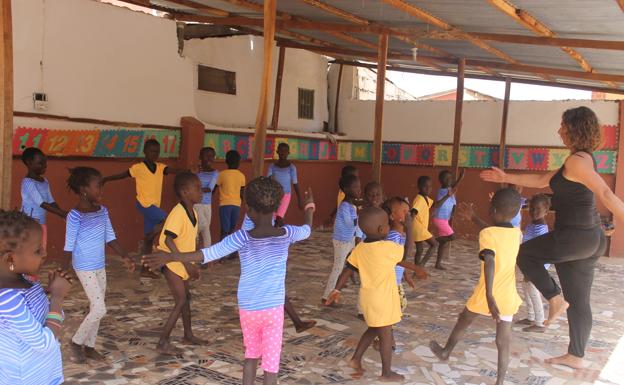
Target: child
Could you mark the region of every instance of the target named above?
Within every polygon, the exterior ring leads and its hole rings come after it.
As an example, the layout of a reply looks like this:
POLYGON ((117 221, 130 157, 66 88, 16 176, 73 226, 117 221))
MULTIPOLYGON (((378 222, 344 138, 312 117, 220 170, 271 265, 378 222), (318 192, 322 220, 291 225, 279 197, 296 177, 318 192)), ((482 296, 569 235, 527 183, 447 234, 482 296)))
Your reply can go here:
POLYGON ((286 264, 290 244, 309 238, 315 207, 310 190, 305 201, 305 225, 277 227, 273 226, 273 217, 284 194, 281 185, 271 178, 260 177, 251 181, 244 192, 248 215, 256 226, 251 231, 239 230, 212 247, 193 253, 162 253, 144 257, 144 263, 152 268, 160 268, 163 264, 171 261, 208 263, 238 251, 241 263, 241 275, 238 287, 238 302, 245 349, 245 359, 243 375, 243 385, 251 385, 255 383, 258 359, 262 358, 262 367, 264 371, 264 384, 276 384, 280 361, 283 332, 286 264))
POLYGON ((425 266, 427 262, 434 254, 438 245, 437 241, 429 231, 429 214, 431 209, 436 208, 447 201, 450 197, 448 194, 440 200, 440 203, 433 201, 429 196, 432 190, 432 181, 430 177, 426 176, 420 176, 417 181, 417 185, 419 192, 413 202, 412 208, 415 218, 413 228, 414 233, 413 235, 416 246, 415 263, 421 266, 425 266), (424 245, 429 244, 429 248, 423 259, 424 245))
POLYGON ((27 173, 22 181, 21 188, 21 194, 22 202, 21 211, 35 220, 41 225, 43 250, 45 250, 47 245, 47 235, 46 212, 50 212, 64 219, 67 215, 67 212, 60 208, 52 196, 48 180, 43 176, 47 168, 47 161, 46 157, 40 149, 31 147, 24 150, 22 154, 22 160, 27 168, 27 173))
POLYGON ((243 173, 238 170, 241 157, 239 153, 235 150, 231 150, 226 153, 226 163, 229 169, 219 173, 217 181, 217 186, 220 191, 220 206, 219 210, 221 229, 221 239, 232 233, 238 223, 244 190, 245 184, 245 177, 243 173))
MULTIPOLYGON (((160 143, 154 139, 149 139, 145 142, 143 150, 145 157, 143 161, 132 166, 126 171, 118 174, 102 178, 102 184, 112 181, 124 179, 130 177, 135 178, 137 196, 135 206, 144 218, 144 238, 141 251, 142 254, 150 253, 152 249, 155 237, 160 231, 162 224, 166 217, 165 212, 160 208, 161 202, 163 180, 165 175, 179 173, 185 171, 166 166, 165 164, 158 162, 160 151, 160 143)), ((150 278, 159 278, 159 276, 142 268, 141 275, 150 278)))
POLYGON ((201 202, 195 205, 194 208, 198 215, 199 227, 199 231, 202 235, 203 247, 207 247, 211 245, 211 234, 210 229, 212 210, 212 193, 215 188, 219 173, 219 172, 211 167, 215 157, 215 150, 211 147, 205 147, 200 150, 199 157, 201 170, 197 175, 201 183, 201 187, 203 194, 201 202))
POLYGON ((360 182, 357 176, 351 174, 341 178, 339 185, 341 190, 345 192, 345 197, 339 206, 337 212, 334 227, 333 239, 334 255, 334 263, 330 274, 322 297, 321 301, 324 305, 328 297, 331 292, 335 287, 339 276, 344 266, 346 258, 355 245, 358 228, 356 207, 353 202, 361 196, 361 189, 360 182))
MULTIPOLYGON (((165 252, 178 253, 192 252, 196 250, 196 241, 198 230, 198 215, 192 208, 202 200, 201 182, 195 174, 189 173, 177 174, 174 183, 174 189, 180 201, 172 210, 166 220, 159 241, 158 249, 165 252)), ((204 345, 208 342, 194 336, 191 328, 190 291, 189 279, 199 279, 199 271, 197 266, 189 263, 172 262, 165 265, 162 270, 171 291, 175 304, 163 328, 156 350, 161 354, 174 355, 182 352, 178 349, 174 348, 169 341, 171 333, 178 319, 182 315, 184 333, 183 344, 192 345, 204 345)))
POLYGON ((380 208, 384 202, 383 190, 381 184, 375 181, 371 181, 365 185, 364 192, 364 207, 375 207, 380 208))
POLYGON ((276 213, 276 223, 280 226, 284 225, 283 217, 284 218, 289 206, 291 198, 291 184, 297 196, 298 207, 302 209, 302 202, 298 186, 297 169, 288 159, 289 151, 290 149, 288 144, 282 142, 277 146, 278 161, 269 165, 267 176, 272 177, 281 184, 284 191, 284 196, 276 213))
MULTIPOLYGON (((525 277, 523 283, 524 292, 528 310, 528 318, 517 322, 518 324, 529 325, 521 330, 526 332, 534 332, 543 333, 545 330, 543 304, 541 298, 541 294, 533 284, 525 277)), ((529 212, 532 222, 526 226, 523 236, 523 243, 540 236, 548 233, 549 229, 545 219, 550 207, 550 198, 544 194, 537 194, 529 201, 529 212)), ((548 269, 550 265, 546 263, 545 268, 548 269)))
POLYGON ((509 361, 510 345, 513 316, 517 311, 522 301, 516 290, 515 265, 522 235, 519 229, 512 226, 510 221, 517 213, 520 207, 520 195, 516 190, 509 188, 499 190, 493 197, 490 206, 490 215, 496 225, 483 229, 479 235, 481 267, 481 275, 478 283, 464 310, 459 316, 458 320, 444 348, 434 341, 430 341, 430 347, 433 353, 441 360, 446 361, 464 332, 479 315, 491 315, 496 322, 496 343, 498 350, 498 374, 496 385, 503 385, 509 361))
POLYGON ((395 268, 397 264, 417 272, 421 269, 410 263, 402 262, 405 256, 410 255, 413 247, 411 223, 413 218, 408 214, 405 219, 407 230, 407 242, 408 248, 394 242, 385 240, 389 232, 389 216, 383 209, 370 207, 363 210, 360 215, 360 225, 366 237, 365 241, 354 248, 347 261, 347 266, 342 272, 335 288, 328 296, 327 305, 339 301, 340 291, 345 285, 355 269, 359 272, 361 279, 361 284, 359 300, 368 328, 361 337, 355 352, 349 363, 355 371, 354 378, 360 377, 363 373, 362 362, 363 355, 375 338, 379 336, 382 365, 381 381, 401 381, 405 377, 391 370, 392 343, 392 326, 400 321, 402 317, 399 294, 396 283, 396 275, 395 268))
MULTIPOLYGON (((327 224, 330 224, 334 222, 335 217, 338 208, 345 197, 345 193, 339 188, 337 196, 337 204, 330 214, 327 224)), ((348 165, 341 168, 341 175, 339 180, 348 175, 353 175, 359 179, 359 172, 354 166, 348 165)))
POLYGON ((455 181, 452 172, 445 170, 439 173, 439 179, 441 187, 437 195, 436 201, 438 208, 434 213, 432 222, 437 231, 438 253, 435 268, 441 270, 446 270, 442 265, 442 260, 448 257, 450 252, 451 241, 455 239, 454 231, 450 224, 457 202, 455 196, 456 190, 459 184, 462 180, 464 176, 464 170, 461 171, 459 178, 455 181))
POLYGON ((90 303, 90 311, 83 321, 73 337, 70 345, 75 361, 81 364, 86 363, 87 358, 99 361, 105 360, 103 356, 95 350, 95 344, 100 322, 106 313, 105 296, 106 291, 105 246, 110 246, 117 254, 121 256, 126 267, 130 272, 134 271, 134 263, 118 243, 106 207, 100 205, 102 190, 102 176, 98 170, 88 167, 77 167, 71 170, 67 183, 69 189, 79 196, 79 201, 75 208, 70 211, 67 217, 65 245, 64 249, 66 256, 64 267, 67 267, 71 261, 76 274, 81 283, 90 303))
POLYGON ((49 273, 48 298, 40 283, 30 281, 25 277, 36 275, 45 256, 45 251, 42 246, 42 230, 37 221, 20 212, 0 210, 0 384, 61 384, 64 380, 60 345, 58 341, 62 336, 62 328, 63 316, 62 305, 71 285, 71 280, 66 272, 58 271, 49 273))

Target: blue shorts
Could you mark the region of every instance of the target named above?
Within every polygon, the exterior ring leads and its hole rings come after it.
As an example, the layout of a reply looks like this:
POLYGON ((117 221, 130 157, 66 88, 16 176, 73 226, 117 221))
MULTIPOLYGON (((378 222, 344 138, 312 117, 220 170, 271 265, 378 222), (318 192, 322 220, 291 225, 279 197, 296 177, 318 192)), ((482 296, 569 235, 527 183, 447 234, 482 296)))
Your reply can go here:
POLYGON ((232 205, 226 205, 224 206, 220 206, 219 210, 221 231, 225 233, 229 233, 233 232, 238 222, 240 213, 240 206, 232 205))
POLYGON ((160 208, 154 205, 148 207, 144 207, 138 202, 136 202, 136 207, 143 216, 144 220, 144 234, 148 234, 153 231, 156 226, 161 223, 166 219, 166 213, 160 208))

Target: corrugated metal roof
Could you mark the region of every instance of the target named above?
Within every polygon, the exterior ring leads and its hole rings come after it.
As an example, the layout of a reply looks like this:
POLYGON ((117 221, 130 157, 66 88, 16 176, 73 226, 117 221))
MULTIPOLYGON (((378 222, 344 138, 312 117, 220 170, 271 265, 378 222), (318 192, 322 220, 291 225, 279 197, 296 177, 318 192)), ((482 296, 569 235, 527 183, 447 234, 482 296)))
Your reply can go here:
MULTIPOLYGON (((516 7, 528 12, 555 33, 556 37, 624 41, 624 14, 614 0, 507 0, 516 7)), ((538 36, 485 0, 405 0, 404 2, 423 10, 464 32, 504 34, 527 36, 538 36)), ((415 17, 381 0, 319 0, 324 3, 362 18, 390 27, 410 27, 429 32, 441 32, 438 28, 427 24, 415 17)), ((520 64, 582 72, 583 70, 577 61, 559 47, 483 41, 488 45, 501 51, 520 64)), ((208 12, 203 13, 191 7, 193 3, 200 4, 229 12, 234 16, 262 17, 262 0, 189 0, 180 1, 183 5, 176 4, 176 0, 151 0, 152 4, 163 6, 182 13, 215 17, 208 12)), ((447 52, 452 57, 462 57, 493 62, 505 62, 505 58, 467 41, 420 38, 419 42, 447 52)), ((596 73, 624 75, 624 51, 575 48, 587 61, 596 73)), ((282 0, 277 2, 278 11, 313 21, 356 25, 340 16, 308 4, 301 0, 282 0)), ((321 40, 335 47, 375 54, 375 50, 370 45, 377 43, 377 36, 363 33, 349 33, 345 34, 370 44, 360 44, 340 38, 340 34, 321 31, 289 29, 294 32, 321 40)), ((391 37, 388 50, 409 55, 414 45, 391 37)), ((537 77, 533 74, 523 73, 515 69, 511 71, 494 70, 498 74, 505 74, 520 78, 537 77)), ((606 82, 593 79, 577 79, 574 81, 599 87, 606 87, 606 82)), ((550 77, 571 83, 570 78, 551 75, 550 77)), ((422 49, 419 54, 434 56, 440 55, 422 49)), ((284 39, 293 39, 287 35, 279 34, 284 39)), ((412 62, 411 66, 423 68, 412 62)), ((619 89, 624 89, 623 84, 618 84, 619 89)), ((447 63, 439 67, 450 67, 447 63)), ((478 68, 466 68, 474 71, 478 68)))

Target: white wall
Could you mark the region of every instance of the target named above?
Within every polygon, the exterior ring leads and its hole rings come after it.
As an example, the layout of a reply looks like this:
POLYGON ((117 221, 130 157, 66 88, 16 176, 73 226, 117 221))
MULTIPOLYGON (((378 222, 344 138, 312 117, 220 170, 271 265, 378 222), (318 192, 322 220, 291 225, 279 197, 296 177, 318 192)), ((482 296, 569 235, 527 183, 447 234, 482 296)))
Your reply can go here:
MULTIPOLYGON (((251 127, 255 125, 258 102, 260 94, 260 83, 263 67, 263 38, 254 36, 234 36, 225 38, 194 39, 185 41, 183 55, 193 61, 195 78, 195 109, 200 120, 220 127, 251 127), (197 63, 236 73, 236 95, 230 95, 197 90, 197 63)), ((305 131, 309 132, 322 130, 324 121, 328 121, 327 100, 327 62, 324 57, 303 50, 287 49, 282 83, 279 124, 280 129, 305 131), (307 120, 298 118, 298 88, 315 89, 314 120, 307 120)), ((269 125, 273 106, 273 97, 279 49, 274 47, 273 75, 270 84, 269 113, 269 125)))
MULTIPOLYGON (((509 109, 507 145, 563 146, 557 133, 562 114, 566 109, 584 105, 593 109, 603 124, 618 124, 618 103, 611 101, 511 101, 509 109)), ((385 101, 384 108, 383 139, 387 141, 436 143, 450 143, 453 139, 455 101, 385 101)), ((461 143, 474 144, 499 144, 503 101, 464 101, 461 143)), ((346 86, 351 76, 344 76, 339 105, 338 120, 340 132, 346 135, 345 139, 356 140, 372 140, 374 123, 374 101, 353 100, 346 86)), ((330 83, 332 97, 330 110, 333 112, 335 93, 335 81, 331 76, 330 83)))
POLYGON ((13 11, 15 111, 35 112, 31 93, 43 91, 48 94, 48 108, 45 113, 75 117, 170 125, 179 125, 180 116, 194 116, 193 85, 193 67, 191 61, 179 56, 175 22, 93 1, 81 0, 12 0, 13 11))

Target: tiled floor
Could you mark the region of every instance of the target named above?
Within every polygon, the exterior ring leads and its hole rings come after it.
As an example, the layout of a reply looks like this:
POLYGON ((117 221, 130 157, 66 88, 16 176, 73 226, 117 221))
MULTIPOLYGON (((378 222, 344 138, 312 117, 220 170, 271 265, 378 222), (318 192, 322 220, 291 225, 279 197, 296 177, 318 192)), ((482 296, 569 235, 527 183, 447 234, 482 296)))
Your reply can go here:
MULTIPOLYGON (((154 384, 167 385, 198 384, 240 384, 243 350, 236 305, 236 288, 239 269, 237 261, 229 261, 203 273, 202 281, 193 283, 193 326, 196 334, 214 341, 206 348, 185 348, 185 354, 177 357, 159 356, 154 350, 160 325, 172 305, 165 280, 141 280, 125 272, 114 260, 108 270, 108 313, 102 323, 97 346, 109 358, 106 364, 77 365, 70 362, 67 349, 63 348, 67 384, 154 384)), ((485 318, 476 323, 456 349, 449 362, 443 364, 433 357, 426 346, 432 338, 444 343, 477 278, 479 267, 472 241, 459 241, 453 247, 449 271, 431 271, 430 280, 419 282, 416 290, 408 293, 409 304, 405 318, 396 329, 398 348, 393 358, 393 367, 405 376, 408 384, 492 384, 496 374, 496 351, 493 320, 485 318)), ((337 309, 320 307, 319 302, 325 278, 329 271, 332 255, 329 233, 316 233, 313 238, 292 248, 286 290, 303 316, 318 320, 318 326, 303 334, 296 334, 287 318, 280 378, 281 384, 328 384, 332 383, 375 384, 380 370, 379 354, 372 349, 365 355, 366 375, 360 380, 351 379, 351 370, 345 364, 365 327, 356 317, 354 288, 345 289, 345 305, 337 309)), ((527 334, 514 327, 511 363, 507 378, 509 384, 536 385, 611 384, 618 383, 599 379, 601 371, 624 332, 624 294, 622 287, 623 264, 604 261, 598 267, 593 293, 594 327, 586 357, 594 362, 587 370, 578 371, 542 364, 542 358, 565 352, 568 340, 566 323, 543 334, 527 334)), ((63 344, 67 344, 87 309, 86 298, 79 284, 73 288, 65 309, 68 318, 63 344)), ((180 341, 181 326, 180 322, 172 338, 176 344, 180 341)), ((620 356, 614 367, 616 372, 624 361, 620 356)), ((624 380, 617 375, 611 375, 610 381, 624 380)))

